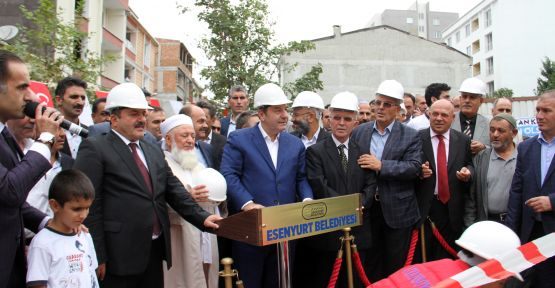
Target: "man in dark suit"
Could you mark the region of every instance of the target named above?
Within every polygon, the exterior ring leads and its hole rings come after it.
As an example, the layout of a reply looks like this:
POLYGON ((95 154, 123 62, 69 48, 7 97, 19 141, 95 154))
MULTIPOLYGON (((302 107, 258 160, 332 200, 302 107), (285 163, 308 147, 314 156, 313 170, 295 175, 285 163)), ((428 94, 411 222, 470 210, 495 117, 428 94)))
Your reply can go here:
POLYGON ((196 105, 203 109, 207 118, 208 128, 209 133, 207 137, 204 141, 212 146, 212 148, 217 164, 214 168, 218 171, 220 165, 224 147, 227 140, 227 137, 213 131, 214 123, 217 119, 216 118, 216 109, 213 105, 206 101, 202 100, 201 101, 197 101, 196 105))
MULTIPOLYGON (((349 139, 352 131, 357 124, 358 100, 354 94, 346 92, 338 93, 331 101, 330 111, 332 135, 318 143, 311 146, 307 149, 307 177, 314 194, 314 199, 320 199, 347 195, 355 193, 362 193, 362 201, 365 211, 369 211, 376 188, 376 174, 372 171, 368 173, 357 164, 357 160, 362 153, 357 143, 349 139)), ((293 285, 299 287, 326 287, 329 280, 329 274, 324 271, 332 271, 337 252, 341 242, 342 231, 337 231, 303 239, 308 253, 302 255, 308 258, 304 265, 293 267, 297 271, 302 271, 301 275, 294 274, 294 278, 299 282, 293 285)), ((371 225, 370 213, 363 213, 363 226, 353 227, 352 231, 362 262, 366 257, 366 253, 371 244, 371 225)), ((343 268, 338 281, 339 287, 346 287, 347 280, 345 270, 343 268)), ((359 277, 355 277, 356 287, 362 287, 359 277)))
POLYGON ((456 259, 446 251, 432 234, 430 222, 434 223, 440 233, 451 247, 456 251, 455 240, 459 238, 464 229, 463 219, 464 215, 464 210, 470 200, 469 193, 470 181, 474 171, 472 164, 472 155, 470 151, 470 138, 460 132, 450 129, 454 116, 454 107, 449 100, 441 99, 433 103, 429 109, 430 123, 430 128, 420 130, 419 134, 422 141, 423 178, 417 182, 417 194, 421 217, 420 223, 424 225, 426 249, 426 261, 432 261, 447 258, 456 259))
MULTIPOLYGON (((277 205, 293 203, 299 200, 313 199, 312 191, 307 181, 305 171, 305 148, 301 141, 297 138, 284 131, 288 121, 287 106, 290 102, 281 88, 273 83, 269 83, 261 86, 255 93, 254 106, 258 108, 260 123, 254 127, 241 129, 231 133, 224 149, 221 171, 227 181, 228 195, 228 206, 231 213, 277 205)), ((232 251, 236 266, 246 287, 254 288, 261 287, 269 288, 278 286, 277 258, 276 245, 258 247, 234 241, 232 251)))
POLYGON ((91 179, 97 195, 85 222, 93 237, 99 264, 98 273, 103 287, 163 287, 162 261, 166 260, 169 268, 171 264, 170 228, 167 207, 168 203, 177 213, 199 229, 218 228, 214 221, 222 218, 205 212, 191 197, 171 171, 160 148, 143 141, 146 117, 146 111, 149 107, 140 88, 132 83, 123 83, 113 88, 108 95, 106 108, 111 111, 111 132, 105 135, 89 138, 82 142, 74 168, 81 170, 91 179))
MULTIPOLYGON (((59 81, 55 90, 55 98, 58 108, 66 120, 81 126, 87 130, 87 126, 80 123, 79 117, 83 111, 84 106, 87 99, 86 93, 87 83, 80 79, 73 77, 67 77, 59 81)), ((83 138, 68 131, 66 131, 66 139, 62 152, 75 158, 80 144, 83 138)))
POLYGON ((26 265, 24 247, 23 226, 36 232, 46 224, 45 214, 27 204, 26 199, 29 192, 35 184, 52 166, 49 160, 51 156, 50 147, 54 140, 54 136, 62 119, 54 120, 60 116, 59 112, 48 108, 43 112, 44 104, 39 104, 36 111, 36 130, 39 136, 38 140, 30 146, 29 151, 24 155, 5 125, 6 121, 13 119, 20 119, 24 117, 23 109, 26 101, 31 101, 32 92, 29 87, 30 79, 28 69, 24 63, 16 54, 0 49, 0 192, 0 287, 25 287, 26 265))
POLYGON ((372 247, 367 253, 367 269, 370 273, 371 280, 378 280, 388 276, 403 266, 407 258, 411 236, 411 232, 420 218, 414 186, 414 182, 421 171, 421 142, 416 130, 408 127, 395 120, 399 111, 404 92, 401 84, 394 80, 386 80, 380 84, 376 93, 376 121, 369 122, 358 126, 353 132, 351 140, 357 143, 363 154, 358 160, 358 164, 363 168, 378 174, 378 189, 370 210, 371 217, 373 221, 372 230, 372 247))
MULTIPOLYGON (((528 139, 518 145, 517 164, 513 178, 509 200, 508 214, 505 224, 514 230, 520 237, 522 243, 536 239, 549 233, 555 232, 555 214, 553 208, 555 204, 555 164, 553 157, 555 150, 554 140, 555 136, 555 89, 543 93, 538 100, 536 108, 536 116, 540 135, 528 139)), ((530 279, 533 287, 552 287, 555 282, 555 259, 553 257, 535 266, 525 278, 530 279)))
POLYGON ((221 135, 228 137, 230 133, 236 129, 235 121, 238 115, 243 112, 248 110, 249 103, 249 99, 247 94, 247 90, 242 85, 236 85, 231 87, 228 94, 228 104, 231 111, 229 116, 220 119, 221 125, 221 135))
POLYGON ((325 109, 322 98, 317 93, 310 91, 304 91, 299 93, 295 99, 292 106, 293 110, 292 116, 293 128, 294 130, 291 134, 301 139, 301 140, 306 148, 329 137, 329 133, 320 127, 319 119, 321 118, 322 111, 325 109))

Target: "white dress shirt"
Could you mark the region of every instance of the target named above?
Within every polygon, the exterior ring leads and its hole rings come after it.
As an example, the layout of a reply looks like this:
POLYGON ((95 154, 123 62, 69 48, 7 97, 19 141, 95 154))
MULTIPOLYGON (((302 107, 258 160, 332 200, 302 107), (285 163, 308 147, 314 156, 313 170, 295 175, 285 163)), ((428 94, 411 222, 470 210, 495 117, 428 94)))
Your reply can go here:
MULTIPOLYGON (((337 149, 338 149, 340 148, 338 146, 342 144, 345 146, 343 149, 346 157, 348 161, 349 154, 348 151, 349 142, 349 138, 343 143, 336 139, 334 135, 332 133, 332 139, 337 149)), ((338 151, 337 153, 339 154, 339 149, 338 151)))

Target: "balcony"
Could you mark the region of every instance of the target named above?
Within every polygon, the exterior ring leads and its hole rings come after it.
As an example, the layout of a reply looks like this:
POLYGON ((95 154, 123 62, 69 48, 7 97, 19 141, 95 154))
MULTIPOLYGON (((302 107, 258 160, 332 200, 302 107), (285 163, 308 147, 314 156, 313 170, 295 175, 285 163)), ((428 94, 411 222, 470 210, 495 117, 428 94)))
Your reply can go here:
POLYGON ((123 41, 116 36, 105 28, 103 28, 103 37, 102 46, 103 50, 112 51, 121 51, 123 45, 123 41))

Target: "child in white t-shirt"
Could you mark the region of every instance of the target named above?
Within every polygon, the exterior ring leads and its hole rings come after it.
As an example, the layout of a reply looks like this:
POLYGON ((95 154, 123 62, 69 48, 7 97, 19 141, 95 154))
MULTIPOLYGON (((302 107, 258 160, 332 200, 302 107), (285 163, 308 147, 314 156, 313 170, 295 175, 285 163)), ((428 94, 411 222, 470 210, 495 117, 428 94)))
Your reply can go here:
POLYGON ((98 266, 95 250, 91 236, 87 233, 74 233, 87 216, 94 197, 94 188, 86 175, 77 170, 67 170, 59 173, 54 179, 49 189, 49 203, 55 217, 49 222, 46 228, 40 231, 33 239, 29 248, 28 259, 27 287, 64 287, 78 288, 99 287, 95 270, 98 266))

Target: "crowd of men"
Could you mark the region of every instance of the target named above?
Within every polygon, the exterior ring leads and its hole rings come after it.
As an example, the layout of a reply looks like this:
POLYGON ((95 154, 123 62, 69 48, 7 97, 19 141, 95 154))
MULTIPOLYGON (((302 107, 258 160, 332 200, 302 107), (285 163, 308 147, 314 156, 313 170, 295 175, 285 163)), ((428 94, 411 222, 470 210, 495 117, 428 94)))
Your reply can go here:
MULTIPOLYGON (((33 119, 22 113, 26 102, 39 101, 30 89, 28 68, 18 56, 0 49, 0 250, 0 287, 25 287, 36 282, 26 282, 26 247, 40 230, 51 225, 52 215, 48 191, 55 176, 64 170, 77 169, 89 178, 96 193, 82 227, 92 235, 97 263, 96 273, 101 287, 218 287, 219 258, 231 255, 246 287, 278 287, 278 257, 275 245, 260 247, 216 237, 213 233, 222 217, 254 209, 361 192, 364 206, 363 225, 352 229, 366 273, 372 282, 385 278, 405 266, 408 258, 417 263, 457 257, 450 251, 459 249, 455 242, 470 225, 483 220, 497 221, 511 228, 524 243, 555 231, 555 183, 553 157, 555 150, 555 91, 547 91, 538 98, 536 114, 540 135, 523 141, 518 131, 510 99, 502 98, 495 101, 491 117, 477 113, 486 96, 486 85, 477 78, 465 79, 456 93, 445 83, 431 83, 422 97, 405 92, 402 84, 394 80, 383 80, 374 95, 358 95, 348 92, 337 93, 327 106, 317 93, 307 91, 297 94, 292 104, 280 86, 270 83, 262 86, 251 96, 243 86, 231 86, 228 97, 229 115, 218 120, 216 107, 206 101, 187 104, 175 115, 149 104, 146 92, 133 83, 119 84, 110 91, 107 98, 97 99, 92 106, 94 125, 87 127, 78 121, 86 101, 87 83, 73 76, 60 80, 54 92, 58 110, 39 104, 33 119), (208 167, 221 172, 227 188, 227 201, 215 200, 208 183, 198 183, 195 178, 208 167), (63 119, 90 130, 86 138, 58 127, 63 119)), ((294 287, 323 287, 327 285, 340 243, 338 231, 290 242, 294 287)), ((554 282, 555 259, 549 259, 524 273, 525 279, 535 287, 550 287, 554 282)), ((338 285, 345 288, 346 276, 343 268, 338 285)))

